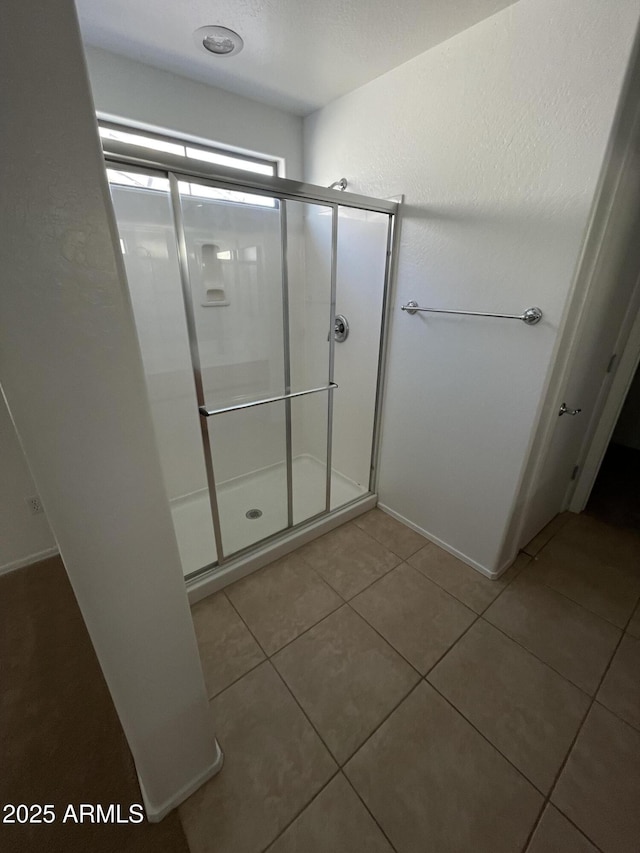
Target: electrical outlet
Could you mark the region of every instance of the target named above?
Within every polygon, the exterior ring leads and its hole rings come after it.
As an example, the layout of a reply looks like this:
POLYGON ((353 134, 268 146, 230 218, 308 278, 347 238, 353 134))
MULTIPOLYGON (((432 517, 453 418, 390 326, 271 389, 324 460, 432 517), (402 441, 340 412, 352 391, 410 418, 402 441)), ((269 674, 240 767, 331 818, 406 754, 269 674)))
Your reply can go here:
POLYGON ((42 504, 40 500, 39 496, 35 495, 30 497, 25 498, 25 501, 30 510, 32 515, 40 514, 44 512, 42 504))

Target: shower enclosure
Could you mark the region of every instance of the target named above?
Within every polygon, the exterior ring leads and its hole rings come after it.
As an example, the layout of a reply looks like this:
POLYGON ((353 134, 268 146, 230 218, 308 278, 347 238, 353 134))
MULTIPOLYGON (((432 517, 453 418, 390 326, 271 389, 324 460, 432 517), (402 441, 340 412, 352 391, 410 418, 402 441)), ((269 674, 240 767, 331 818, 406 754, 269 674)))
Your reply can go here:
POLYGON ((310 531, 319 533, 374 505, 386 308, 389 296, 394 222, 398 204, 221 166, 111 140, 103 140, 108 174, 167 492, 187 583, 207 592, 267 561, 275 548, 290 550, 310 531))

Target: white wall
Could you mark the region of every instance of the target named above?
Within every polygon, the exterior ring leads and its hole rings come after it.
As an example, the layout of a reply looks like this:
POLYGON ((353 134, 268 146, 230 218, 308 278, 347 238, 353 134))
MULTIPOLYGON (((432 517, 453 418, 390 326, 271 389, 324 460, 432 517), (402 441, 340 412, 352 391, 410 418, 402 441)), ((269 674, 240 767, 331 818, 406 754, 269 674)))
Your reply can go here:
POLYGON ((302 118, 262 103, 155 68, 87 44, 86 53, 96 111, 135 123, 168 130, 250 152, 285 159, 286 177, 297 179, 302 178, 302 118))
POLYGON ((4 198, 0 213, 2 286, 0 294, 1 383, 83 616, 133 754, 149 815, 159 817, 216 767, 219 757, 156 447, 140 355, 110 202, 73 0, 44 5, 36 0, 11 0, 4 8, 4 25, 0 32, 0 74, 5 83, 0 110, 11 118, 4 129, 1 184, 4 198))
POLYGON ((57 551, 56 543, 44 513, 33 516, 24 499, 36 495, 37 491, 31 475, 3 397, 0 393, 0 469, 2 473, 0 483, 0 573, 14 569, 45 557, 57 551))
MULTIPOLYGON (((96 109, 112 117, 216 142, 221 145, 278 158, 284 162, 286 177, 302 178, 302 119, 280 110, 134 61, 91 46, 85 48, 96 109)), ((0 570, 14 568, 32 561, 56 546, 44 516, 30 516, 23 498, 34 493, 27 466, 2 398, 0 398, 0 423, 2 442, 0 453, 3 475, 0 481, 0 570)), ((174 469, 170 475, 172 482, 181 480, 174 493, 183 494, 194 480, 193 465, 188 471, 172 463, 176 457, 170 454, 165 456, 174 469)), ((156 408, 172 406, 173 396, 168 404, 164 395, 164 385, 151 389, 156 408)), ((167 433, 181 429, 167 417, 167 433)))
POLYGON ((615 13, 596 0, 520 0, 516 4, 305 119, 305 178, 323 184, 344 173, 355 191, 383 197, 406 193, 390 351, 381 464, 380 501, 472 564, 490 572, 498 570, 499 553, 528 450, 591 205, 640 11, 639 0, 619 0, 615 13), (507 320, 403 314, 398 307, 411 298, 432 307, 516 313, 536 304, 544 310, 545 320, 534 328, 507 320))

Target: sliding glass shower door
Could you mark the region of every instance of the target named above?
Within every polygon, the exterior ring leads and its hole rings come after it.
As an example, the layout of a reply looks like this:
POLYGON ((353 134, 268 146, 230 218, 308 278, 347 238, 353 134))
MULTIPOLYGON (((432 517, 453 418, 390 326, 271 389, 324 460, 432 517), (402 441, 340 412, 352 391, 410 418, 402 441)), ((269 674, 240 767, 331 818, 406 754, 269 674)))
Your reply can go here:
POLYGON ((368 493, 378 384, 382 306, 389 254, 389 214, 367 212, 349 221, 340 205, 268 194, 262 189, 234 189, 219 182, 148 168, 109 164, 111 189, 141 348, 163 470, 185 572, 187 577, 368 493), (336 344, 336 299, 341 299, 354 320, 362 313, 368 328, 356 326, 351 342, 336 344), (336 363, 350 388, 356 408, 341 400, 336 363), (352 242, 338 251, 339 223, 352 242), (336 447, 333 427, 336 411, 343 427, 336 447), (331 462, 336 451, 348 475, 335 469, 331 462))

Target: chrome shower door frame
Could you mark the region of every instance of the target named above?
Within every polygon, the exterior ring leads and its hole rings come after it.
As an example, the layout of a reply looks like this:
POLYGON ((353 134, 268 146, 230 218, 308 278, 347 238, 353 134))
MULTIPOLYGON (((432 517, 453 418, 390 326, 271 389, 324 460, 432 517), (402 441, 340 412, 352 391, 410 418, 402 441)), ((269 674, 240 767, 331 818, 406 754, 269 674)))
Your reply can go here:
MULTIPOLYGON (((337 386, 334 380, 335 360, 335 342, 333 334, 329 335, 328 385, 299 392, 291 392, 291 362, 289 316, 289 272, 287 260, 287 200, 325 206, 332 210, 329 330, 335 326, 337 275, 338 212, 341 206, 386 214, 388 218, 386 257, 371 458, 369 495, 375 494, 377 484, 382 402, 393 272, 397 238, 396 220, 399 206, 398 202, 381 200, 274 177, 243 174, 231 169, 199 163, 175 155, 153 152, 157 159, 146 149, 110 140, 102 140, 107 165, 158 174, 168 178, 175 230, 182 291, 201 431, 212 521, 218 559, 186 576, 187 583, 208 573, 218 573, 257 549, 281 539, 291 532, 309 528, 340 510, 331 511, 331 487, 333 424, 333 394, 337 386), (207 409, 204 390, 179 183, 180 179, 218 188, 242 191, 277 199, 280 211, 284 381, 285 394, 218 409, 207 409), (229 556, 224 553, 214 465, 207 419, 218 414, 280 401, 285 403, 286 473, 287 489, 287 527, 229 556), (325 510, 296 524, 293 520, 293 496, 291 399, 324 391, 328 392, 327 421, 325 510)), ((365 495, 340 508, 346 508, 361 501, 365 495)))

